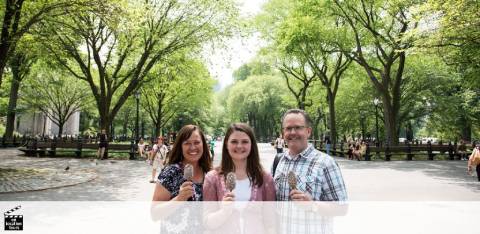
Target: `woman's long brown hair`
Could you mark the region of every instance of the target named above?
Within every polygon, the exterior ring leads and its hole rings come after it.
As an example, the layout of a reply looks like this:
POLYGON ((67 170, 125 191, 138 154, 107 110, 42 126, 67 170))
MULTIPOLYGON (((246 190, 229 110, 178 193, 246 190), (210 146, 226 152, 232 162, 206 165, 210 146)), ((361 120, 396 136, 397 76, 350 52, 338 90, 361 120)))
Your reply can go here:
POLYGON ((169 152, 168 159, 168 165, 172 164, 181 163, 183 160, 182 143, 188 140, 194 131, 198 131, 202 141, 203 153, 199 161, 199 165, 202 169, 204 173, 208 172, 211 168, 211 161, 208 146, 206 142, 205 137, 203 133, 199 127, 195 125, 187 125, 182 127, 178 133, 171 151, 169 152))
POLYGON ((235 170, 235 166, 232 159, 227 147, 228 141, 231 135, 234 131, 238 131, 246 133, 249 137, 251 142, 251 149, 249 154, 247 158, 247 174, 253 185, 262 186, 263 182, 263 168, 260 163, 259 154, 257 143, 252 129, 249 125, 242 123, 233 123, 228 129, 226 133, 223 145, 222 154, 221 165, 219 169, 219 173, 225 177, 229 172, 233 172, 235 170))

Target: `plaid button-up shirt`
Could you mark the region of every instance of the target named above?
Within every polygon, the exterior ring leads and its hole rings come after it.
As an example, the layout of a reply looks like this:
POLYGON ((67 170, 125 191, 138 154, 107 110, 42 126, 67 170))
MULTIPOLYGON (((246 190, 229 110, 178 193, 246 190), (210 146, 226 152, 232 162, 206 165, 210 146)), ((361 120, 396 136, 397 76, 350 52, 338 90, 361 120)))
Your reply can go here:
POLYGON ((276 197, 277 201, 286 201, 290 200, 289 194, 290 190, 287 177, 288 172, 291 171, 295 172, 297 179, 297 189, 303 192, 310 194, 314 201, 338 201, 342 202, 347 200, 347 193, 340 169, 334 159, 330 156, 317 150, 310 144, 305 150, 295 157, 291 157, 288 151, 283 153, 276 169, 274 179, 276 190, 276 197))
MULTIPOLYGON (((276 197, 277 201, 290 201, 289 195, 290 191, 287 176, 289 171, 294 171, 297 178, 297 189, 303 192, 309 193, 314 201, 337 201, 343 204, 347 199, 347 193, 339 167, 332 157, 315 149, 310 143, 305 150, 295 157, 291 157, 288 152, 283 153, 276 169, 274 178, 276 189, 276 197)), ((333 234, 333 217, 322 217, 320 213, 316 213, 290 202, 280 202, 276 204, 276 211, 278 212, 279 224, 277 232, 289 234, 308 233, 333 234)))

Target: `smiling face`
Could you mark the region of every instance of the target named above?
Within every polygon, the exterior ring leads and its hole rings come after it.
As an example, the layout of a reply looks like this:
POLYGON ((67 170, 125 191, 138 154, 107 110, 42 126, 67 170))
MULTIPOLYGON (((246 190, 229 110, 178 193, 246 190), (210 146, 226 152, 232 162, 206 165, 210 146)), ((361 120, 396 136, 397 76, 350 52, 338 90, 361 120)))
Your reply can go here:
POLYGON ((308 147, 308 139, 311 134, 311 128, 307 126, 306 120, 302 114, 295 113, 291 113, 286 115, 283 121, 283 132, 284 138, 287 142, 289 150, 291 155, 296 155, 300 153, 308 147))
POLYGON ((230 136, 228 140, 227 145, 228 152, 231 157, 233 161, 243 160, 247 159, 251 151, 251 147, 252 145, 250 137, 244 132, 240 131, 234 131, 230 136))
POLYGON ((203 154, 203 146, 202 139, 198 130, 195 130, 191 135, 186 141, 182 142, 182 152, 184 160, 184 163, 195 164, 199 161, 203 154))

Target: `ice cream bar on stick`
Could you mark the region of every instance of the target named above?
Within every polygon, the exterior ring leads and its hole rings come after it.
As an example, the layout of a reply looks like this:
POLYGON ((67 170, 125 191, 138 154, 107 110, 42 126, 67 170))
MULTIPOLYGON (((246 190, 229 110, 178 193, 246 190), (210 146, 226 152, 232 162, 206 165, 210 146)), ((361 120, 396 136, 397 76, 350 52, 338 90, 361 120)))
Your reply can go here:
POLYGON ((290 189, 290 190, 294 190, 297 189, 297 179, 295 173, 293 171, 289 171, 287 178, 288 176, 288 182, 290 189))
POLYGON ((226 177, 226 186, 227 188, 230 192, 234 190, 232 189, 235 189, 236 183, 236 176, 234 172, 229 172, 226 177))
POLYGON ((184 179, 185 179, 189 181, 191 181, 193 179, 194 171, 193 166, 190 164, 186 164, 184 167, 184 176, 183 174, 184 179))

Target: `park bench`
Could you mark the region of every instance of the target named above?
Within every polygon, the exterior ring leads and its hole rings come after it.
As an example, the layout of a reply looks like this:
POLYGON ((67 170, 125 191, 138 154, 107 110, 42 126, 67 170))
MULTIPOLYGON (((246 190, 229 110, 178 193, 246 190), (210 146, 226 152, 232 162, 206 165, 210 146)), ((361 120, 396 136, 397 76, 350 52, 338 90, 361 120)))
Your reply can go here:
MULTIPOLYGON (((408 143, 403 145, 393 146, 386 145, 375 147, 377 146, 371 146, 367 144, 366 154, 364 156, 366 161, 368 161, 374 156, 378 158, 383 157, 385 161, 390 161, 393 155, 405 155, 405 160, 409 161, 418 156, 426 156, 428 160, 434 160, 437 155, 448 155, 448 159, 451 160, 460 159, 460 155, 457 151, 457 143, 452 144, 450 143, 447 145, 439 144, 441 145, 434 145, 430 143, 424 145, 412 144, 408 143)), ((330 150, 331 154, 336 155, 343 157, 347 156, 348 149, 346 145, 342 142, 335 147, 332 146, 330 150)), ((316 148, 320 150, 325 151, 325 146, 319 142, 321 141, 312 141, 316 148)), ((473 144, 471 150, 465 153, 470 154, 475 146, 473 144)))
POLYGON ((6 137, 2 137, 0 140, 0 147, 17 147, 24 146, 26 143, 28 139, 25 136, 21 137, 14 135, 12 138, 8 139, 6 137))
MULTIPOLYGON (((40 156, 40 157, 48 155, 48 156, 55 157, 59 153, 74 153, 76 157, 82 157, 82 153, 86 149, 92 151, 96 151, 98 148, 98 144, 95 143, 85 142, 79 138, 77 141, 59 141, 55 140, 49 141, 40 141, 33 139, 27 143, 25 147, 20 147, 19 150, 23 152, 28 156, 40 156)), ((109 153, 129 153, 130 158, 134 158, 137 148, 132 140, 131 144, 109 144, 107 148, 109 153)))

